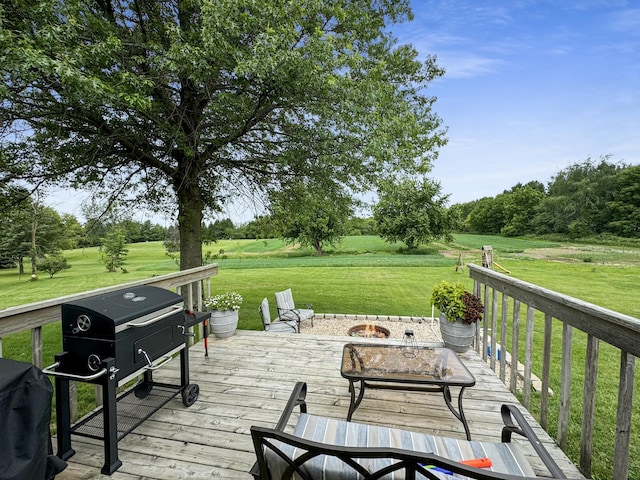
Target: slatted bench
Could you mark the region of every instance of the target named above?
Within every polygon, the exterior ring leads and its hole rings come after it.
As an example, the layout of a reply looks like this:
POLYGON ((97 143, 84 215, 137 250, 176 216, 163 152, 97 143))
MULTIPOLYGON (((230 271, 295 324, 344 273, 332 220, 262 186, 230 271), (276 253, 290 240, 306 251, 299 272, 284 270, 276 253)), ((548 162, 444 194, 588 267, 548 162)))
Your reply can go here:
POLYGON ((308 414, 306 404, 306 384, 300 381, 295 387, 276 427, 270 428, 252 426, 251 432, 257 459, 251 473, 257 479, 379 479, 430 479, 451 480, 455 478, 519 480, 537 477, 518 446, 511 442, 512 433, 516 433, 527 438, 551 474, 546 478, 563 479, 567 478, 546 450, 518 409, 509 405, 502 405, 502 415, 504 424, 501 442, 478 442, 441 437, 392 428, 349 422, 308 414), (475 468, 459 462, 479 458, 490 458, 491 467, 475 468), (293 434, 283 432, 296 406, 301 410, 293 434))

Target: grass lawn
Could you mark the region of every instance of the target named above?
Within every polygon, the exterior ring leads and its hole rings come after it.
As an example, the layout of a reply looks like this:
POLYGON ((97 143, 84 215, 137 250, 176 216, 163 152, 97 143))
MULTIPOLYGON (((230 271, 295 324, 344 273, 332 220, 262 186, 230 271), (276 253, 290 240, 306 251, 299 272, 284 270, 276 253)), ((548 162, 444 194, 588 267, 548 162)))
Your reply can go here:
MULTIPOLYGON (((459 256, 464 263, 481 263, 481 246, 492 245, 494 260, 510 271, 512 276, 635 317, 640 317, 640 306, 635 297, 640 259, 640 249, 595 245, 571 245, 545 241, 473 235, 456 235, 452 244, 436 243, 411 254, 402 251, 399 244, 387 244, 377 237, 347 237, 338 247, 327 249, 324 256, 316 257, 310 249, 293 248, 277 240, 228 240, 204 246, 204 254, 219 264, 219 275, 212 279, 212 292, 237 291, 243 295, 239 329, 263 329, 257 310, 263 296, 268 298, 275 317, 274 292, 291 286, 297 303, 312 303, 316 313, 334 313, 427 316, 431 313, 430 297, 432 285, 444 279, 462 281, 469 289, 473 283, 465 271, 455 271, 459 256)), ((50 280, 45 273, 36 281, 29 281, 30 274, 19 276, 16 270, 0 270, 0 308, 18 305, 177 271, 177 263, 166 255, 160 242, 130 245, 124 272, 107 273, 96 248, 64 252, 72 268, 59 273, 50 280)), ((600 356, 599 389, 604 395, 598 398, 598 442, 603 442, 594 449, 594 478, 608 478, 613 446, 608 445, 615 422, 616 397, 619 363, 617 350, 603 346, 600 356)), ((577 460, 580 423, 581 379, 584 374, 584 336, 578 333, 574 342, 574 367, 570 455, 577 460)), ((3 356, 30 362, 30 331, 2 339, 3 356)), ((44 328, 45 342, 44 361, 48 365, 61 347, 60 325, 54 324, 44 328)), ((640 432, 632 431, 631 478, 640 478, 640 432)), ((542 316, 538 315, 535 333, 535 345, 542 342, 542 316)), ((560 392, 558 375, 554 373, 553 391, 560 392)), ((86 394, 84 409, 90 407, 92 388, 86 394)), ((561 327, 557 323, 553 336, 560 339, 561 327)), ((636 375, 636 392, 640 382, 640 375, 636 375)), ((559 366, 560 358, 554 358, 554 367, 559 366)), ((535 411, 535 395, 531 403, 535 411)))

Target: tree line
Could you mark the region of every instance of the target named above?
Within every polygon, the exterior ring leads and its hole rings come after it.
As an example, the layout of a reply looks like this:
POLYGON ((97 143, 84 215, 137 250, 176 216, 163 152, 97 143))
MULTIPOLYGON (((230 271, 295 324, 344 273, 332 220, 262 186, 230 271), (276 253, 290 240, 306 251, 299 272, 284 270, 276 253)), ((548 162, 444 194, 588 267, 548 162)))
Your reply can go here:
POLYGON ((486 197, 471 202, 455 205, 450 208, 457 219, 457 225, 461 231, 509 236, 538 235, 556 235, 571 239, 608 235, 631 238, 640 238, 640 167, 610 162, 610 157, 606 156, 595 160, 590 159, 573 164, 557 173, 546 186, 538 181, 517 185, 494 197, 486 197))

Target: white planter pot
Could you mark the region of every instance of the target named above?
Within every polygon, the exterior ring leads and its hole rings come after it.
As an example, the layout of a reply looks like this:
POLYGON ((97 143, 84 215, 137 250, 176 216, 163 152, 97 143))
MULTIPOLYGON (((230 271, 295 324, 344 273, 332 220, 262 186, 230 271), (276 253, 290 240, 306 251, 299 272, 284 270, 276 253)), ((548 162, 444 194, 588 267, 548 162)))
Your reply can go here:
POLYGON ((463 320, 456 320, 453 322, 449 322, 444 314, 440 314, 440 331, 445 347, 450 349, 458 353, 465 353, 471 345, 475 337, 476 329, 476 323, 466 324, 461 321, 463 320))
POLYGON ((226 338, 234 335, 238 325, 239 314, 237 310, 224 310, 226 311, 212 310, 210 321, 211 330, 217 338, 226 338))

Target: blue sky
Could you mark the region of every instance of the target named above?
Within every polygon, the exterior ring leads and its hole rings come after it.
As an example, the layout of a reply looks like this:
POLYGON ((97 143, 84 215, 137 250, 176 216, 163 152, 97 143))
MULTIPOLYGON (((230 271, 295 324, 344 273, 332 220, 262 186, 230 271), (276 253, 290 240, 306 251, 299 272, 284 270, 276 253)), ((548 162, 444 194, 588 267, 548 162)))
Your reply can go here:
MULTIPOLYGON (((553 0, 545 1, 523 0, 412 0, 415 21, 390 27, 400 44, 411 43, 423 59, 430 53, 447 72, 428 87, 427 94, 438 97, 434 107, 448 129, 448 144, 442 148, 429 176, 441 182, 443 193, 450 194, 450 203, 460 203, 498 194, 518 184, 536 180, 547 184, 556 173, 572 164, 610 154, 612 162, 640 164, 640 2, 613 0, 553 0)), ((80 216, 79 200, 88 195, 63 195, 64 201, 57 195, 50 199, 54 208, 80 216)), ((222 213, 237 221, 249 221, 260 207, 241 204, 222 213)))
POLYGON ((538 180, 547 184, 556 173, 572 164, 611 154, 611 162, 640 163, 640 2, 608 0, 555 1, 411 0, 415 21, 390 28, 402 43, 411 43, 422 57, 433 53, 447 73, 430 85, 427 92, 438 98, 435 109, 448 127, 449 144, 442 149, 429 176, 441 182, 443 192, 449 194, 451 203, 466 202, 486 196, 494 196, 518 183, 538 180))

